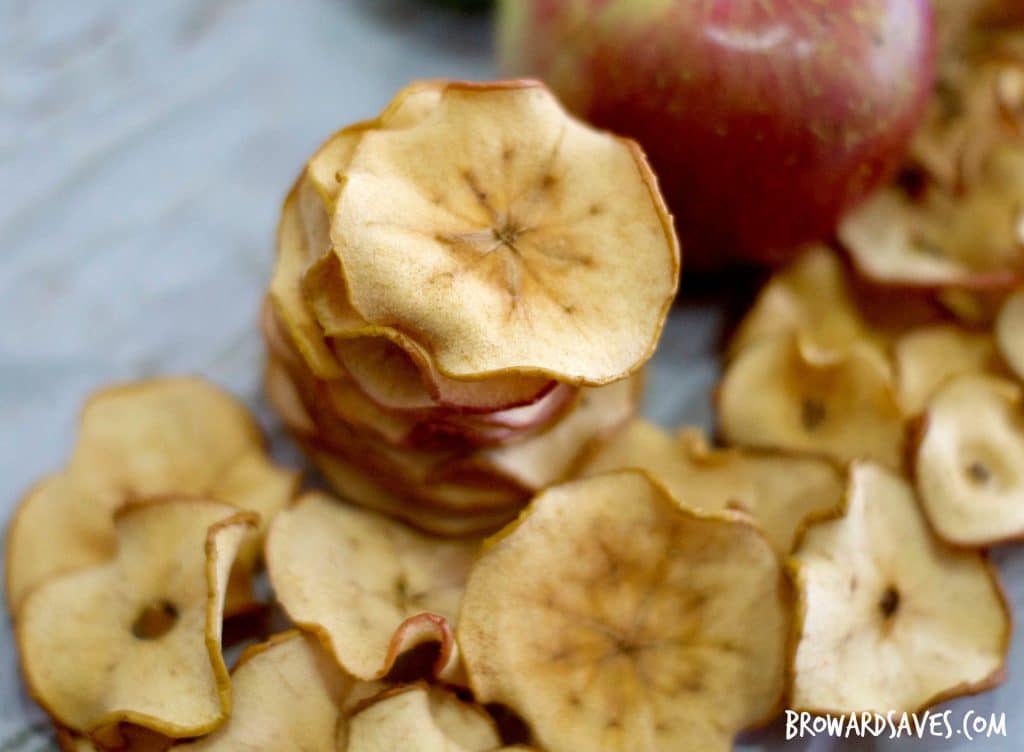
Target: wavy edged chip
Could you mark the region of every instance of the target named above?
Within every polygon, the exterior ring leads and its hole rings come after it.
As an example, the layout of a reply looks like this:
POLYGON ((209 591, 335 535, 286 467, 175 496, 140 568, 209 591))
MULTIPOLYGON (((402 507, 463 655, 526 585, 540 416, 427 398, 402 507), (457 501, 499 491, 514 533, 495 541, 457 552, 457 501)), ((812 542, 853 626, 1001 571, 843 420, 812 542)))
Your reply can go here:
POLYGON ((332 246, 340 259, 352 307, 368 322, 387 325, 409 333, 429 351, 439 372, 451 378, 472 379, 512 372, 547 376, 566 382, 597 385, 616 380, 638 369, 653 350, 675 291, 679 264, 678 244, 652 174, 635 144, 593 130, 570 117, 543 86, 534 81, 486 84, 449 84, 429 118, 399 131, 373 131, 364 135, 347 171, 331 229, 332 246), (602 186, 615 185, 613 195, 602 186))
POLYGON ((885 188, 848 216, 840 226, 839 236, 861 274, 878 283, 909 287, 983 289, 1003 289, 1012 287, 1024 278, 1024 178, 1024 149, 1002 145, 986 156, 982 172, 967 192, 960 196, 935 188, 928 188, 923 196, 910 198, 898 187, 885 188))
POLYGON ((831 464, 817 459, 753 453, 735 449, 721 449, 710 447, 705 436, 697 429, 683 429, 675 436, 644 420, 636 419, 621 434, 590 457, 580 472, 581 478, 617 470, 644 470, 664 486, 677 501, 690 508, 705 512, 728 510, 746 514, 760 527, 773 547, 783 556, 791 550, 797 531, 808 516, 821 514, 838 508, 842 492, 842 477, 831 464))
POLYGON ((951 697, 981 691, 1001 682, 1011 631, 1011 616, 994 570, 982 554, 951 548, 934 538, 918 507, 910 484, 877 465, 864 462, 851 467, 844 516, 808 527, 791 562, 798 593, 798 641, 793 662, 792 707, 823 713, 918 711, 951 697))
POLYGON ((887 360, 874 345, 860 341, 839 352, 814 348, 795 336, 782 336, 757 343, 741 352, 729 365, 717 393, 720 428, 725 441, 740 445, 823 456, 842 463, 860 457, 871 458, 893 468, 902 465, 905 427, 903 414, 896 400, 892 374, 887 360))
POLYGON ((996 353, 995 344, 991 335, 968 331, 953 325, 938 325, 912 331, 898 340, 893 348, 900 405, 906 415, 917 415, 924 409, 934 392, 946 382, 960 375, 989 371, 996 368, 996 353))
POLYGON ((860 313, 847 281, 843 264, 832 250, 820 245, 809 249, 787 267, 773 275, 760 292, 754 305, 746 315, 729 345, 730 357, 759 340, 778 335, 798 332, 822 346, 840 347, 866 336, 868 328, 860 313))
POLYGON ((221 653, 221 624, 228 578, 233 560, 248 530, 258 522, 255 515, 225 504, 198 500, 170 500, 125 506, 115 517, 117 549, 111 561, 51 578, 30 592, 22 605, 16 627, 24 674, 32 696, 63 726, 109 743, 120 738, 117 723, 131 723, 176 739, 206 733, 220 725, 230 712, 230 683, 221 653))
POLYGON ((995 324, 995 336, 1000 353, 1018 379, 1024 380, 1024 291, 1019 291, 1006 300, 1001 309, 995 324))
POLYGON ((916 481, 925 513, 938 535, 953 544, 978 547, 1024 537, 1024 416, 1021 387, 1015 383, 985 375, 970 375, 954 380, 939 390, 928 406, 914 457, 916 481))
POLYGON ((400 654, 423 642, 440 642, 441 650, 434 669, 438 676, 453 677, 459 666, 449 623, 456 615, 466 575, 480 544, 476 541, 442 541, 424 536, 390 519, 343 504, 322 493, 310 493, 275 518, 265 548, 270 579, 281 605, 295 623, 315 631, 349 675, 368 680, 385 677, 400 654))
POLYGON ((255 750, 273 750, 277 752, 309 752, 333 750, 336 731, 343 705, 355 685, 355 681, 341 672, 327 651, 321 647, 315 637, 293 630, 271 637, 267 642, 252 646, 243 653, 232 672, 233 711, 229 721, 212 734, 180 748, 192 752, 255 750))
POLYGON ((343 745, 337 747, 340 752, 393 752, 398 749, 407 752, 489 752, 501 748, 501 739, 493 721, 482 708, 463 702, 446 690, 421 684, 395 687, 370 700, 349 717, 343 745))
POLYGON ((789 618, 788 592, 775 553, 754 526, 731 514, 707 515, 685 510, 645 474, 622 471, 555 486, 538 495, 518 521, 490 541, 469 575, 456 633, 476 699, 481 702, 500 702, 512 708, 531 726, 541 747, 552 751, 731 750, 733 734, 775 715, 781 699, 789 618))
MULTIPOLYGON (((78 441, 64 471, 41 482, 25 497, 12 523, 7 550, 7 591, 12 612, 16 613, 27 591, 53 575, 102 562, 113 554, 116 543, 113 515, 118 506, 135 499, 169 495, 209 497, 255 511, 265 521, 292 499, 298 484, 298 474, 270 463, 259 428, 241 402, 211 384, 196 378, 162 378, 107 388, 92 395, 82 411, 78 441)), ((253 601, 248 575, 259 554, 260 534, 243 543, 229 595, 229 613, 246 607, 253 601)))

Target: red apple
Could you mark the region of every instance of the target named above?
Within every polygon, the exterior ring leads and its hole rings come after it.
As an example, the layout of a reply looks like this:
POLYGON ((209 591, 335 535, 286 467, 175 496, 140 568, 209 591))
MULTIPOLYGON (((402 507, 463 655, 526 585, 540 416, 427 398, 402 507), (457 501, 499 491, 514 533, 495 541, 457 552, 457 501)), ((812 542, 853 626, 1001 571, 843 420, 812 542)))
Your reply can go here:
POLYGON ((500 60, 507 74, 543 77, 573 110, 598 125, 636 138, 648 153, 674 214, 689 264, 705 268, 739 260, 777 264, 791 257, 803 243, 830 236, 840 218, 897 168, 931 93, 935 51, 932 11, 928 0, 502 0, 499 12, 500 60))

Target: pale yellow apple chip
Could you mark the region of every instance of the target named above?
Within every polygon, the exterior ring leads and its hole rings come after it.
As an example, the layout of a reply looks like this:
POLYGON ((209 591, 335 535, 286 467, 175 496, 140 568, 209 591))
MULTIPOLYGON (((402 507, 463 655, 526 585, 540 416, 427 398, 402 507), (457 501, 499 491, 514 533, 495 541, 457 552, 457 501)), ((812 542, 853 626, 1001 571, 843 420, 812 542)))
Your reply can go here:
POLYGON ((515 517, 518 508, 467 512, 447 511, 418 503, 415 493, 400 494, 386 490, 370 474, 340 457, 307 444, 305 448, 314 463, 323 474, 332 487, 343 497, 362 506, 397 518, 423 531, 437 536, 458 538, 491 533, 499 529, 515 517))
POLYGON ((1000 354, 1018 379, 1024 380, 1024 291, 1019 291, 1006 300, 998 316, 995 326, 995 335, 1000 354))
POLYGON ((315 638, 295 631, 274 635, 269 641, 248 648, 239 659, 231 675, 232 717, 210 736, 179 748, 191 752, 236 752, 240 750, 272 750, 276 752, 333 752, 335 736, 343 705, 356 682, 341 671, 315 638))
POLYGON ((1024 277, 1024 148, 1003 144, 988 154, 974 184, 963 195, 929 187, 921 197, 909 197, 897 187, 886 188, 870 198, 840 225, 839 236, 860 272, 875 282, 907 286, 979 289, 1012 287, 1024 277))
POLYGON ((950 697, 980 691, 1001 682, 1011 631, 1010 614, 994 569, 981 553, 951 548, 934 537, 916 503, 912 487, 900 477, 872 463, 859 462, 852 465, 843 516, 808 527, 791 561, 797 589, 797 643, 793 668, 792 707, 824 713, 918 711, 950 697))
POLYGON ((787 333, 798 333, 825 347, 842 347, 865 336, 868 330, 849 288, 843 266, 833 251, 824 247, 815 247, 808 250, 789 266, 774 275, 760 292, 754 305, 746 315, 729 345, 729 354, 733 355, 753 343, 764 338, 787 333))
POLYGON ((769 542, 782 555, 789 553, 801 524, 811 515, 819 515, 839 508, 842 491, 842 476, 830 463, 812 458, 793 457, 710 447, 705 436, 697 429, 682 429, 676 437, 647 422, 637 418, 617 437, 594 454, 579 472, 584 477, 612 471, 633 469, 645 471, 662 484, 678 502, 692 509, 707 512, 730 510, 748 515, 763 531, 769 542))
POLYGON ((903 414, 896 400, 892 373, 887 361, 874 346, 861 341, 839 351, 827 351, 808 346, 797 337, 783 336, 762 341, 744 350, 731 362, 719 387, 718 398, 720 430, 727 442, 739 445, 823 456, 842 463, 860 457, 874 459, 894 469, 902 465, 905 428, 903 414))
POLYGON ((938 391, 928 406, 914 457, 916 481, 926 515, 940 537, 957 545, 978 547, 1024 537, 1024 412, 1021 387, 1015 383, 986 375, 972 375, 954 380, 938 391))
POLYGON ((387 674, 399 654, 423 642, 439 642, 442 648, 434 670, 445 677, 457 669, 458 660, 449 625, 457 613, 465 578, 480 544, 476 541, 441 541, 423 535, 384 517, 344 504, 321 493, 309 493, 294 506, 277 514, 265 545, 269 576, 280 604, 296 624, 316 632, 347 672, 360 679, 377 679, 387 674))
POLYGON ((342 752, 392 752, 399 750, 406 752, 491 752, 501 748, 501 740, 493 721, 482 708, 463 702, 446 690, 421 684, 397 687, 370 701, 349 718, 346 737, 346 746, 337 748, 342 752))
POLYGON ((969 331, 953 325, 937 325, 912 331, 897 341, 894 350, 899 402, 906 415, 919 415, 934 392, 950 379, 964 374, 986 372, 996 367, 995 343, 990 335, 969 331))
POLYGON ((456 633, 476 701, 503 703, 519 714, 532 729, 540 746, 552 752, 730 750, 735 733, 764 721, 778 712, 783 691, 789 615, 788 593, 776 555, 755 527, 736 515, 699 513, 683 508, 645 474, 630 471, 602 475, 553 487, 538 495, 519 521, 488 542, 466 585, 456 633))
MULTIPOLYGON (((93 395, 83 409, 77 443, 65 469, 37 486, 23 501, 11 526, 7 554, 8 599, 14 613, 28 590, 55 574, 102 562, 113 554, 116 544, 113 514, 124 502, 156 496, 179 495, 208 497, 257 512, 264 522, 292 499, 298 484, 297 474, 270 463, 258 425, 241 403, 215 386, 196 378, 163 378, 108 388, 93 395)), ((254 535, 242 545, 229 599, 229 612, 245 607, 252 599, 248 575, 258 556, 261 535, 254 535)))
POLYGON ((680 254, 669 217, 647 164, 635 144, 591 129, 567 114, 543 85, 530 81, 490 84, 449 84, 429 117, 404 130, 376 130, 364 134, 347 170, 331 228, 332 247, 340 260, 352 307, 367 321, 405 331, 431 354, 437 370, 449 378, 473 379, 513 372, 552 377, 565 382, 599 385, 635 372, 651 355, 676 288, 680 254))
POLYGON ((216 501, 174 500, 129 505, 116 514, 116 551, 110 561, 52 577, 30 592, 22 604, 16 625, 23 670, 31 694, 59 724, 100 739, 120 739, 116 725, 123 722, 135 724, 176 739, 206 733, 220 725, 230 712, 230 683, 221 653, 221 630, 224 602, 231 565, 246 533, 257 522, 256 515, 216 501))

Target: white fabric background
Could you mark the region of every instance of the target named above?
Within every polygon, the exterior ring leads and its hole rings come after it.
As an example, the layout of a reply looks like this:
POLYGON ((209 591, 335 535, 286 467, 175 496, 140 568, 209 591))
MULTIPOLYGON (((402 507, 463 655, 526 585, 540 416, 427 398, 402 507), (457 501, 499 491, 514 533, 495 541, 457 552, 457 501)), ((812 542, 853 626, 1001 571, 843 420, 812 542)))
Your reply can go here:
MULTIPOLYGON (((233 390, 255 407, 274 436, 276 427, 258 395, 262 351, 254 322, 271 263, 273 231, 280 201, 305 157, 336 127, 374 114, 411 78, 447 76, 482 79, 492 76, 488 19, 464 17, 412 0, 0 0, 0 417, 0 518, 5 525, 20 495, 38 476, 59 467, 73 442, 77 409, 87 393, 108 382, 162 373, 200 373, 233 390)), ((711 425, 709 392, 717 373, 713 354, 722 306, 706 301, 676 309, 649 377, 648 415, 668 426, 683 421, 711 425)), ((1011 739, 985 742, 783 742, 778 729, 756 736, 750 749, 1015 750, 1024 745, 1024 658, 1016 650, 1007 686, 981 698, 958 701, 954 709, 1006 710, 1011 739)), ((25 727, 43 717, 21 690, 9 620, 0 618, 0 752, 51 749, 47 729, 25 727)), ((1000 555, 1016 610, 1024 611, 1024 556, 1000 555)), ((299 461, 284 439, 274 443, 282 457, 299 461)))

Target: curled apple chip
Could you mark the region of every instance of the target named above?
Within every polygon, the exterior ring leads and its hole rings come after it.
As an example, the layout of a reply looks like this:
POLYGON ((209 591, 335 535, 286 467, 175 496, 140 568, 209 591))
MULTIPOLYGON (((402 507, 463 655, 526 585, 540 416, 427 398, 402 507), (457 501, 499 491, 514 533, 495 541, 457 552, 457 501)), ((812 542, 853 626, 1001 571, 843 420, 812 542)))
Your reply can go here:
POLYGON ((839 352, 815 348, 790 335, 762 341, 744 350, 730 363, 717 393, 721 434, 728 442, 746 446, 823 456, 843 463, 861 456, 895 468, 903 464, 904 418, 896 399, 891 369, 886 359, 870 344, 860 341, 839 352))
POLYGON ((729 750, 735 733, 765 720, 780 709, 790 608, 776 553, 753 526, 734 515, 699 513, 684 509, 645 474, 629 471, 602 475, 553 487, 539 494, 518 521, 487 543, 467 582, 456 633, 476 700, 504 703, 530 725, 540 746, 553 752, 588 750, 729 750))
POLYGON ((840 347, 865 336, 868 330, 849 288, 843 266, 835 253, 826 247, 817 246, 808 250, 786 268, 776 273, 761 290, 754 305, 744 318, 729 346, 730 357, 759 339, 788 333, 799 333, 823 346, 840 347))
POLYGON ((1024 163, 1024 148, 1003 144, 993 149, 986 157, 981 173, 967 191, 960 195, 934 187, 926 188, 923 196, 909 197, 898 187, 886 188, 870 198, 840 225, 839 236, 860 272, 873 281, 911 287, 985 289, 1012 287, 1024 277, 1024 163))
POLYGON ((953 325, 937 325, 912 331, 897 341, 894 348, 899 402, 906 415, 917 415, 922 412, 933 393, 948 380, 964 374, 983 372, 994 369, 996 361, 996 350, 992 337, 987 334, 972 332, 953 325))
POLYGON ((926 515, 939 536, 953 544, 964 546, 983 546, 1024 537, 1024 420, 1021 407, 1022 393, 1018 384, 987 375, 968 375, 952 381, 938 391, 928 406, 914 457, 916 481, 926 515))
POLYGON ((449 674, 458 666, 449 621, 454 620, 468 569, 479 547, 478 541, 440 541, 423 535, 389 519, 341 503, 321 493, 309 493, 294 506, 279 513, 272 524, 266 547, 269 576, 281 605, 296 624, 315 631, 348 673, 360 679, 377 679, 387 674, 399 654, 423 642, 439 642, 442 648, 435 668, 439 675, 449 674))
POLYGON ((1024 380, 1024 291, 1019 291, 1006 300, 1001 309, 995 324, 995 335, 1000 354, 1018 379, 1024 380))
POLYGON ((692 428, 683 429, 675 436, 641 419, 635 419, 621 434, 590 457, 580 471, 582 478, 618 470, 643 470, 661 483, 678 502, 689 508, 705 512, 728 510, 746 515, 761 528, 769 542, 782 555, 789 553, 801 524, 811 515, 819 515, 838 508, 842 491, 842 480, 839 472, 829 463, 809 457, 792 457, 710 447, 701 430, 692 428))
POLYGON ((329 654, 320 646, 315 638, 293 630, 273 636, 266 642, 248 648, 239 659, 231 674, 232 716, 226 723, 210 735, 179 748, 191 752, 236 752, 240 750, 273 750, 277 752, 311 752, 332 750, 342 707, 355 682, 340 671, 329 654))
POLYGON ((501 748, 501 739, 493 721, 482 708, 462 701, 446 690, 421 684, 396 687, 371 700, 349 718, 344 748, 338 744, 340 752, 392 752, 396 750, 407 752, 491 752, 501 748))
MULTIPOLYGON (((116 545, 113 512, 125 502, 156 496, 176 495, 208 497, 252 510, 265 521, 292 499, 298 483, 297 474, 270 463, 258 426, 242 404, 213 385, 196 378, 162 378, 108 388, 92 395, 82 412, 77 443, 65 469, 36 487, 23 501, 12 524, 7 551, 8 599, 15 614, 28 590, 55 574, 102 562, 112 554, 116 545)), ((252 602, 248 575, 259 554, 260 534, 249 537, 240 551, 229 597, 229 613, 252 602)))
POLYGON ((351 463, 331 453, 306 445, 306 452, 334 489, 343 497, 359 505, 397 518, 423 531, 437 536, 458 538, 490 533, 499 529, 514 518, 518 511, 517 507, 487 511, 460 512, 448 511, 418 503, 415 492, 395 493, 383 488, 373 476, 351 463))
POLYGON ((653 351, 676 288, 679 264, 678 243, 652 173, 635 144, 594 130, 569 116, 541 83, 523 81, 488 84, 448 84, 430 117, 402 130, 374 130, 363 135, 346 173, 331 230, 332 245, 341 263, 351 305, 366 321, 405 331, 430 353, 438 371, 449 378, 474 379, 514 372, 555 378, 564 382, 597 385, 615 381, 637 370, 653 351))
POLYGON ((119 739, 118 723, 131 723, 176 739, 206 733, 220 725, 230 712, 230 683, 221 653, 221 624, 229 572, 243 538, 257 520, 256 515, 219 502, 177 499, 129 505, 115 515, 116 551, 110 561, 52 577, 31 591, 23 602, 16 626, 23 671, 31 694, 60 725, 101 740, 119 739))
POLYGON ((797 643, 793 666, 792 707, 825 713, 918 711, 950 697, 978 692, 1001 682, 1011 631, 1010 614, 994 569, 981 553, 950 548, 934 537, 919 510, 911 486, 900 477, 872 463, 859 461, 851 467, 843 516, 808 527, 791 561, 797 592, 797 643))

